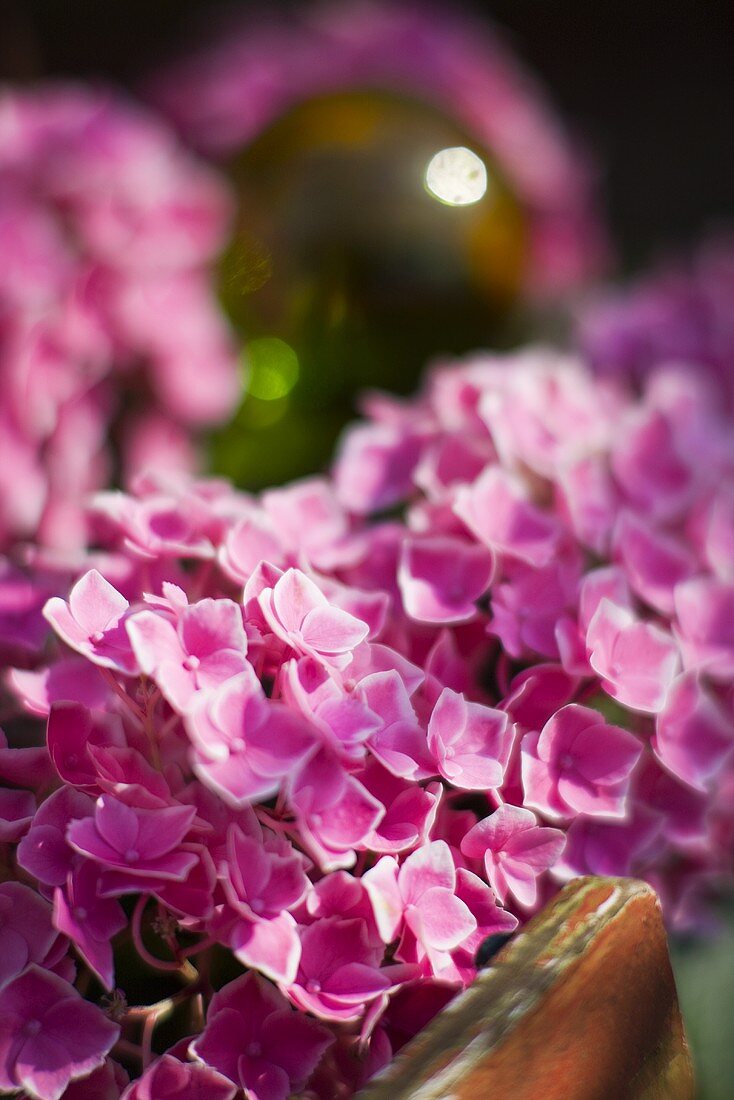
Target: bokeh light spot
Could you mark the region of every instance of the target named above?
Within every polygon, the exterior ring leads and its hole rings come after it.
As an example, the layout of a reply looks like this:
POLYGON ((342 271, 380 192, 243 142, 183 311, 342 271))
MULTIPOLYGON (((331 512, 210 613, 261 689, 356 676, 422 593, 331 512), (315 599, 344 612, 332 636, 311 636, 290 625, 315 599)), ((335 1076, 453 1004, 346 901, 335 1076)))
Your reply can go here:
POLYGON ((262 401, 276 401, 285 398, 293 388, 299 378, 299 362, 295 351, 288 343, 276 337, 262 337, 250 341, 244 350, 243 363, 246 374, 246 384, 248 394, 262 401))
POLYGON ((488 187, 488 179, 486 166, 479 156, 464 146, 457 146, 441 150, 432 157, 428 164, 425 175, 425 185, 429 192, 446 205, 457 206, 464 206, 476 203, 485 195, 488 187))

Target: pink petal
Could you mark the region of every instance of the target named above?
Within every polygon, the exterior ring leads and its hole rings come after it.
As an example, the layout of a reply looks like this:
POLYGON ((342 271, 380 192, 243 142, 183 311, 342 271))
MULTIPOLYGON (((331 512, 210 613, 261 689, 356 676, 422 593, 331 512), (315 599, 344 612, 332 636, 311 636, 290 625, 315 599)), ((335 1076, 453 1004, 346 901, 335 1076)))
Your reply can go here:
POLYGON ((448 844, 442 840, 436 840, 413 853, 404 862, 399 873, 399 884, 401 893, 406 904, 416 905, 427 890, 439 887, 452 892, 455 886, 456 876, 454 863, 448 844))
POLYGON ((127 633, 134 653, 142 671, 149 675, 154 675, 158 667, 166 661, 179 665, 185 656, 174 625, 168 619, 157 613, 150 611, 140 611, 131 616, 126 622, 127 633))
POLYGON ((367 638, 369 631, 368 626, 347 612, 335 607, 314 607, 306 615, 303 621, 301 630, 305 643, 318 652, 327 655, 336 655, 350 651, 367 638))
POLYGON ((122 802, 103 794, 97 801, 95 811, 95 827, 101 838, 112 849, 118 852, 123 852, 136 846, 138 839, 138 818, 133 810, 122 802))
POLYGON ((304 619, 309 611, 317 607, 328 607, 328 601, 315 583, 298 569, 289 569, 279 578, 273 590, 272 603, 273 610, 285 630, 290 633, 300 632, 304 619))
POLYGON ((235 955, 243 965, 256 969, 274 981, 290 986, 295 980, 301 956, 301 945, 295 921, 289 913, 283 913, 271 920, 252 922, 240 921, 233 932, 231 945, 235 955))
POLYGON ((129 607, 128 601, 95 569, 91 569, 72 588, 69 597, 69 608, 74 618, 89 636, 110 629, 119 619, 129 607))
POLYGON ((398 884, 398 869, 397 862, 392 856, 384 856, 362 876, 362 881, 368 892, 379 934, 385 943, 390 943, 395 939, 399 931, 404 911, 404 904, 398 884))
POLYGON ((181 617, 179 629, 185 651, 203 660, 223 649, 233 650, 244 655, 248 646, 240 607, 231 600, 206 598, 188 607, 181 617))
MULTIPOLYGON (((421 897, 417 907, 420 921, 420 931, 414 929, 424 942, 439 951, 450 950, 458 946, 476 927, 476 921, 465 904, 448 889, 438 887, 427 890, 421 897)), ((409 924, 411 920, 410 909, 406 915, 409 924)))

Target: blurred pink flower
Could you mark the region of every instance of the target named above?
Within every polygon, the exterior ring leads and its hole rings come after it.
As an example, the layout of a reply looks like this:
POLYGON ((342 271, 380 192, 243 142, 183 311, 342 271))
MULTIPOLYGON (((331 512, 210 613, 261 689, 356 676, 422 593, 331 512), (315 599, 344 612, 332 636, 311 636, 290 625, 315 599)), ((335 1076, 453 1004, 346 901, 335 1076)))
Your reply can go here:
POLYGON ((126 475, 152 462, 173 469, 190 469, 195 459, 189 439, 180 435, 227 418, 236 403, 239 386, 231 336, 214 298, 210 268, 225 240, 230 201, 219 178, 180 147, 161 119, 117 95, 67 84, 51 84, 30 89, 5 88, 0 98, 0 245, 4 260, 0 281, 0 447, 5 459, 0 472, 0 546, 11 547, 28 536, 64 549, 82 545, 87 537, 84 497, 107 482, 116 457, 108 441, 113 426, 120 426, 121 462, 126 475), (149 393, 129 411, 128 394, 149 393))

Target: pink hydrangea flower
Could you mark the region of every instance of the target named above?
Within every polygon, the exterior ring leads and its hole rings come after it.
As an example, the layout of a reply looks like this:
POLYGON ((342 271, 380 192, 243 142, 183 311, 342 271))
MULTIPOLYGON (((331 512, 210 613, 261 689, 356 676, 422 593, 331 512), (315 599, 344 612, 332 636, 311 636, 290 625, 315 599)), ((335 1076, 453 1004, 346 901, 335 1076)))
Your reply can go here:
POLYGON ((686 667, 698 670, 719 681, 729 682, 734 674, 734 632, 732 628, 732 613, 734 609, 734 585, 721 582, 711 577, 698 577, 683 582, 676 587, 674 598, 678 625, 677 634, 686 667))
POLYGON ((54 926, 71 940, 87 964, 107 989, 112 990, 114 983, 114 964, 112 946, 112 938, 127 925, 127 917, 118 901, 103 896, 103 884, 98 866, 88 860, 84 860, 69 873, 65 885, 54 890, 54 926))
POLYGON ((264 838, 261 829, 254 830, 254 835, 247 835, 234 824, 228 831, 226 873, 223 885, 230 905, 237 911, 239 918, 230 935, 229 942, 237 958, 245 965, 258 970, 272 979, 287 985, 295 979, 301 951, 296 922, 290 912, 303 900, 310 885, 304 871, 304 864, 285 839, 274 836, 264 838))
POLYGON ((153 1062, 140 1078, 131 1083, 122 1094, 120 1100, 205 1100, 234 1100, 237 1089, 233 1082, 210 1067, 200 1063, 186 1063, 166 1053, 153 1062))
POLYGON ((683 514, 693 498, 696 486, 693 457, 683 453, 675 426, 662 410, 647 406, 632 410, 622 425, 611 454, 612 471, 617 482, 633 507, 661 520, 674 520, 683 514))
POLYGON ((513 731, 506 712, 470 702, 449 688, 445 688, 434 707, 428 726, 428 745, 438 763, 439 772, 456 787, 468 790, 494 788, 501 786, 509 760, 513 742, 513 731))
POLYGON ((16 842, 27 832, 36 811, 36 801, 32 792, 12 789, 0 788, 0 843, 16 842))
POLYGON ((199 499, 175 491, 176 486, 168 485, 163 489, 154 483, 141 499, 119 492, 100 492, 92 498, 90 512, 118 530, 128 551, 144 559, 175 558, 209 559, 215 553, 206 528, 212 519, 210 509, 199 499))
POLYGON ((362 776, 363 785, 385 808, 385 814, 364 841, 370 851, 394 854, 412 850, 427 842, 429 835, 435 824, 436 815, 443 790, 441 783, 434 782, 422 787, 394 775, 375 761, 365 771, 362 776))
POLYGON ((18 846, 18 858, 20 865, 46 887, 60 886, 64 884, 78 857, 66 840, 66 830, 70 821, 91 816, 94 811, 94 801, 87 795, 69 786, 63 786, 42 803, 36 813, 31 827, 18 846))
POLYGON ((594 816, 624 818, 631 774, 641 755, 642 747, 638 740, 628 731, 606 723, 599 712, 571 703, 557 711, 540 732, 527 734, 522 742, 522 776, 526 804, 553 819, 573 817, 578 813, 594 816))
POLYGON ((528 653, 554 659, 560 655, 559 638, 559 627, 577 599, 580 567, 575 553, 559 555, 542 568, 534 568, 520 562, 506 569, 503 581, 497 585, 493 591, 491 604, 492 616, 488 629, 498 637, 509 654, 516 658, 525 657, 528 653))
POLYGON ((370 734, 369 747, 375 758, 389 771, 395 775, 413 779, 424 779, 434 774, 435 762, 427 743, 426 733, 419 722, 404 680, 396 670, 374 672, 361 680, 358 687, 359 693, 373 712, 380 717, 379 729, 370 734))
MULTIPOLYGON (((527 353, 435 368, 416 403, 373 397, 366 406, 375 424, 396 429, 381 439, 382 472, 405 506, 388 521, 335 502, 330 479, 306 482, 267 498, 238 493, 224 482, 140 477, 130 491, 98 502, 96 551, 63 561, 45 551, 29 551, 28 589, 0 582, 0 629, 18 666, 5 680, 8 736, 0 739, 0 834, 8 851, 4 892, 21 897, 8 919, 7 989, 35 966, 65 982, 95 980, 107 987, 111 1014, 153 1033, 157 1003, 125 1007, 113 985, 131 969, 138 989, 148 969, 199 971, 210 947, 251 971, 212 998, 203 1034, 180 1038, 158 1070, 148 1072, 139 1088, 205 1088, 209 1072, 268 1100, 303 1090, 321 1097, 355 1088, 475 973, 476 950, 486 936, 515 929, 569 876, 591 873, 642 876, 659 890, 671 924, 687 928, 729 879, 734 761, 727 624, 731 579, 724 564, 734 455, 694 374, 656 376, 640 395, 563 374, 554 388, 550 353, 527 353), (650 494, 659 473, 663 507, 644 510, 615 473, 616 426, 651 408, 662 413, 679 455, 705 454, 686 495, 676 498, 665 471, 647 471, 650 494), (612 488, 585 539, 568 499, 567 469, 591 456, 612 488), (461 616, 451 602, 447 547, 482 567, 481 595, 459 569, 461 616), (447 614, 414 616, 410 603, 426 581, 447 614), (33 621, 51 585, 53 633, 33 621), (480 486, 482 503, 468 524, 457 514, 480 486), (295 516, 310 524, 307 553, 295 544, 295 516), (542 431, 545 400, 564 426, 542 431), (208 666, 205 681, 185 664, 192 655, 208 666), (289 1027, 297 1037, 290 1052, 275 1043, 289 1027), (153 626, 123 650, 136 622, 153 626), (399 467, 410 436, 411 465, 399 467), (186 1069, 190 1044, 199 1068, 186 1069)), ((81 1097, 120 1095, 119 1073, 101 1054, 96 1072, 72 1085, 81 1097)), ((177 992, 191 1021, 208 988, 194 978, 177 992)))
POLYGON ((245 514, 228 532, 218 552, 218 561, 224 573, 237 584, 244 585, 250 578, 262 560, 278 564, 283 564, 283 551, 281 543, 271 523, 259 509, 252 508, 249 514, 245 514))
POLYGON ((348 1022, 363 1017, 367 1005, 392 985, 388 969, 378 967, 383 952, 371 941, 366 923, 360 919, 343 919, 338 916, 319 919, 301 930, 301 958, 295 980, 283 989, 295 1005, 322 1019, 348 1022))
POLYGON ((489 466, 472 485, 460 488, 456 494, 454 511, 482 544, 498 554, 511 557, 536 567, 546 565, 558 549, 560 529, 554 518, 539 509, 530 501, 521 481, 498 466, 489 466))
POLYGON ((298 653, 312 656, 326 664, 339 669, 345 668, 351 661, 353 649, 368 636, 368 626, 348 613, 332 606, 314 582, 298 569, 289 569, 276 582, 272 589, 264 589, 259 596, 259 603, 267 624, 276 636, 298 653))
POLYGON ((671 615, 674 609, 674 592, 677 585, 692 575, 696 570, 696 559, 693 553, 678 540, 660 531, 640 517, 628 512, 622 512, 615 526, 613 541, 615 554, 623 563, 626 577, 630 586, 637 596, 651 607, 665 615, 671 615))
POLYGON ((451 538, 407 539, 403 546, 398 576, 405 611, 413 618, 419 621, 436 623, 461 621, 472 618, 476 613, 475 603, 486 591, 493 573, 492 556, 480 547, 451 538))
POLYGON ((446 953, 456 948, 474 932, 478 924, 468 907, 456 894, 456 869, 448 846, 443 840, 436 840, 410 854, 399 869, 394 857, 384 856, 365 876, 365 882, 371 897, 380 934, 386 943, 392 942, 404 928, 415 942, 418 959, 427 958, 431 966, 439 970, 444 966, 446 953))
POLYGON ((354 848, 363 846, 367 836, 380 822, 385 814, 385 808, 356 777, 346 772, 334 755, 323 749, 310 757, 298 768, 289 784, 289 799, 294 809, 306 846, 325 871, 352 865, 355 859, 354 848))
POLYGON ((179 711, 187 711, 198 693, 209 692, 245 669, 247 644, 240 608, 231 601, 206 599, 184 608, 176 623, 153 611, 141 611, 128 618, 126 625, 131 644, 141 670, 154 679, 167 700, 179 711))
POLYGON ((72 700, 88 708, 103 708, 109 695, 109 688, 94 666, 81 657, 74 656, 61 660, 56 664, 37 671, 13 669, 7 675, 14 692, 21 700, 26 711, 35 717, 47 718, 53 703, 72 700))
POLYGON ((115 746, 119 748, 128 748, 123 723, 119 716, 99 711, 95 713, 82 704, 71 702, 53 703, 48 716, 47 733, 48 750, 57 772, 64 781, 76 787, 94 789, 98 779, 98 771, 90 751, 91 746, 115 746))
POLYGON ((613 604, 609 599, 603 598, 588 627, 586 637, 590 665, 601 678, 608 693, 632 709, 656 713, 664 706, 667 692, 679 668, 680 657, 674 639, 657 625, 638 620, 633 612, 613 604))
POLYGON ((657 716, 656 731, 652 741, 653 750, 664 767, 679 779, 698 790, 706 790, 711 781, 721 770, 723 763, 734 748, 734 719, 694 673, 683 673, 671 686, 664 708, 657 716))
MULTIPOLYGON (((305 478, 286 487, 265 492, 262 497, 262 509, 277 536, 282 555, 305 562, 316 568, 329 570, 349 559, 355 553, 350 548, 350 523, 347 511, 338 501, 333 485, 326 478, 305 478)), ((269 560, 276 560, 274 556, 263 554, 269 560)))
POLYGON ((120 1064, 108 1057, 100 1068, 94 1071, 88 1076, 77 1080, 71 1083, 64 1094, 64 1100, 120 1100, 120 1095, 129 1081, 129 1076, 120 1064))
POLYGON ((0 884, 0 938, 2 942, 2 952, 0 956, 0 988, 23 972, 30 963, 42 964, 59 936, 51 921, 51 909, 48 903, 29 887, 21 883, 9 881, 0 884))
POLYGON ((476 974, 476 958, 478 950, 487 938, 494 935, 510 935, 519 925, 518 917, 498 905, 495 893, 479 876, 462 867, 457 867, 456 897, 467 906, 476 921, 476 928, 451 954, 451 963, 442 967, 441 976, 444 980, 459 982, 464 985, 473 981, 476 974))
POLYGON ((293 1010, 271 985, 250 972, 228 984, 213 997, 204 1031, 192 1044, 191 1050, 202 1063, 220 1072, 238 1087, 245 1089, 254 1100, 284 1100, 306 1082, 324 1052, 333 1041, 333 1036, 316 1022, 293 1010))
POLYGON ((98 1008, 83 1000, 72 986, 55 975, 33 964, 0 991, 0 1088, 11 1092, 22 1090, 38 1100, 59 1100, 70 1081, 87 1075, 101 1065, 118 1037, 119 1027, 104 1016, 98 1008))
POLYGON ((723 405, 730 411, 734 405, 734 345, 730 324, 730 292, 733 249, 731 239, 726 236, 705 240, 692 254, 661 265, 627 287, 601 291, 586 303, 579 316, 579 341, 597 373, 641 380, 658 366, 676 362, 696 363, 697 377, 711 383, 713 393, 721 396, 723 405))
POLYGON ((238 806, 275 794, 284 780, 303 759, 315 750, 315 742, 304 722, 280 705, 267 701, 252 669, 248 665, 246 671, 230 679, 210 695, 203 693, 187 717, 187 729, 194 749, 193 766, 203 782, 227 801, 238 806))
POLYGON ((563 848, 565 841, 563 832, 559 829, 540 826, 535 815, 530 810, 504 803, 488 817, 480 821, 464 835, 461 845, 462 853, 472 859, 483 860, 488 881, 500 902, 504 903, 510 894, 524 907, 531 907, 537 902, 537 877, 555 863, 563 848))
POLYGON ((71 590, 68 603, 58 597, 50 598, 44 609, 44 615, 66 644, 99 666, 129 673, 135 672, 136 665, 122 620, 129 608, 129 603, 96 569, 92 569, 81 578, 71 590))
POLYGON ((166 880, 182 880, 196 861, 196 853, 180 851, 180 845, 190 826, 195 815, 194 807, 176 805, 154 810, 145 810, 129 806, 107 795, 102 795, 95 804, 94 816, 71 822, 67 834, 70 844, 80 853, 103 867, 122 871, 135 879, 166 880))
POLYGON ((365 755, 364 743, 384 725, 382 719, 372 712, 364 701, 364 694, 346 693, 341 685, 322 664, 309 656, 285 662, 281 669, 281 691, 292 707, 302 712, 304 716, 321 734, 325 743, 345 759, 358 761, 365 755))

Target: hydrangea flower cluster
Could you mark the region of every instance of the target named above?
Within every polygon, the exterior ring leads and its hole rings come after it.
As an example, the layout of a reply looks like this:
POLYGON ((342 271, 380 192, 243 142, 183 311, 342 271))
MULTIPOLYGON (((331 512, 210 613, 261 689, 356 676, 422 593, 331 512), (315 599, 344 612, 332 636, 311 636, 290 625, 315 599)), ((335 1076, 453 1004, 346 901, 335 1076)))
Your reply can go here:
POLYGON ((118 454, 125 474, 150 464, 192 468, 194 429, 228 418, 237 400, 238 377, 230 334, 217 307, 208 268, 224 241, 229 215, 229 198, 215 174, 181 148, 164 123, 109 93, 68 85, 4 91, 0 96, 0 389, 0 548, 33 536, 48 545, 71 546, 85 543, 82 502, 88 492, 109 483, 118 454), (110 432, 115 434, 115 454, 109 444, 110 432))
POLYGON ((594 171, 548 103, 546 95, 498 33, 484 22, 423 2, 395 4, 381 0, 342 0, 305 5, 286 16, 259 13, 224 29, 219 41, 155 76, 146 93, 192 146, 213 157, 224 156, 250 142, 296 105, 313 97, 360 89, 386 91, 432 104, 452 117, 492 153, 528 215, 530 257, 525 291, 545 297, 581 285, 596 273, 606 258, 607 243, 595 202, 594 171))
POLYGON ((731 307, 734 284, 734 242, 730 235, 710 238, 684 262, 669 262, 651 275, 645 276, 628 287, 611 291, 607 288, 598 288, 579 311, 577 335, 582 347, 598 371, 639 381, 653 367, 673 360, 693 364, 720 388, 722 397, 730 410, 734 410, 734 324, 731 307))
POLYGON ((9 662, 6 730, 18 746, 38 719, 47 727, 45 747, 0 747, 4 957, 0 974, 0 1089, 22 1088, 41 1100, 95 1096, 156 1099, 183 1095, 277 1100, 350 1096, 475 975, 476 950, 490 934, 513 932, 568 877, 591 872, 644 875, 659 888, 670 923, 684 927, 699 919, 710 891, 732 880, 734 757, 734 443, 729 422, 699 376, 674 367, 651 374, 641 399, 620 385, 597 381, 576 361, 539 349, 435 367, 416 401, 368 397, 366 421, 347 432, 331 478, 309 479, 253 498, 221 482, 138 477, 130 493, 102 492, 93 500, 94 549, 78 557, 65 580, 57 560, 38 553, 31 576, 9 566, 0 580, 0 641, 9 662), (157 970, 161 999, 137 1005, 134 958, 157 970), (140 1076, 126 1085, 122 1065, 140 1076))

